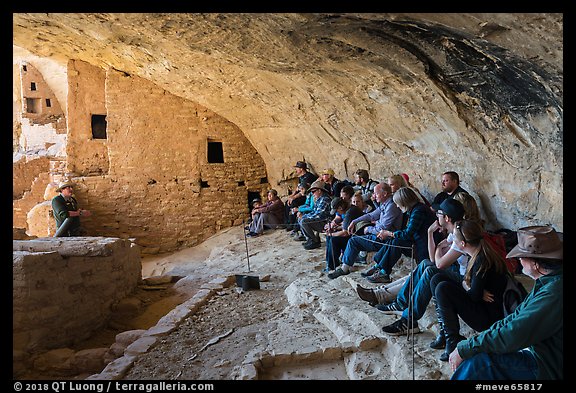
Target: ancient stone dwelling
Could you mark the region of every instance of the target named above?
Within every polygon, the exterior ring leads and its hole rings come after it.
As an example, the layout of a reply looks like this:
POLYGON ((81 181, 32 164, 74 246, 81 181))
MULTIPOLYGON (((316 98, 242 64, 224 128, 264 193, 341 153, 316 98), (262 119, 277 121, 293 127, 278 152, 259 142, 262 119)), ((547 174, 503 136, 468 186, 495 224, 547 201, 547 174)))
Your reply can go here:
MULTIPOLYGON (((81 221, 91 236, 108 239, 94 249, 137 250, 141 255, 163 253, 198 244, 222 229, 243 224, 252 198, 274 187, 283 198, 295 183, 294 162, 306 160, 315 172, 332 167, 338 179, 351 178, 356 168, 368 169, 372 178, 381 181, 392 174, 406 173, 425 196, 431 198, 440 191, 440 174, 451 169, 460 173, 462 185, 476 197, 489 228, 550 224, 563 231, 563 14, 275 14, 17 13, 13 17, 13 239, 23 242, 49 238, 56 232, 50 202, 61 179, 74 180, 76 197, 93 215, 81 221)), ((42 260, 38 253, 48 253, 54 261, 59 258, 46 240, 30 247, 15 242, 15 285, 40 287, 31 259, 42 260)), ((23 359, 36 350, 42 331, 28 331, 34 320, 16 320, 16 352, 23 359)), ((123 285, 137 285, 137 260, 128 269, 132 278, 123 285)), ((22 299, 14 300, 15 313, 31 306, 22 299)), ((95 271, 77 276, 79 287, 95 271)), ((113 300, 125 295, 122 291, 114 291, 113 300)), ((52 309, 54 324, 60 310, 52 309)))

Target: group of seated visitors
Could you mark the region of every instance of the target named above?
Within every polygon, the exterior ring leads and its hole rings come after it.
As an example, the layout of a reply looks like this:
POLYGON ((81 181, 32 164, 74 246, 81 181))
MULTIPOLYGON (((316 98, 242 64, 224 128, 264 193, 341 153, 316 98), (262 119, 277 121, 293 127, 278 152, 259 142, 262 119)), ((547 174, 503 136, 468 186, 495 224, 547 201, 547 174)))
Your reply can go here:
POLYGON ((430 203, 410 182, 407 174, 391 175, 386 182, 378 182, 369 177, 368 171, 361 169, 354 173, 354 183, 338 180, 332 169, 324 169, 319 177, 309 172, 306 163, 298 161, 299 187, 282 206, 274 190, 269 191, 267 203, 254 208, 250 233, 259 234, 263 227, 284 224, 297 241, 303 241, 304 250, 312 250, 321 247, 321 233, 326 234, 325 271, 329 280, 350 274, 361 253, 371 255, 369 268, 359 274, 369 283, 386 284, 368 289, 358 284, 356 290, 360 298, 384 313, 400 315, 396 321, 383 327, 382 331, 390 336, 421 332, 418 323, 431 301, 436 311, 438 334, 430 344, 432 349, 443 349, 439 359, 448 362, 454 373, 451 379, 563 379, 563 235, 550 226, 530 226, 517 229, 517 246, 504 255, 492 247, 475 198, 460 186, 459 174, 452 171, 442 173, 441 190, 430 203), (504 258, 517 258, 524 274, 536 281, 527 298, 506 317, 503 308, 503 296, 510 274, 504 258), (392 282, 393 268, 403 255, 416 261, 416 266, 411 273, 392 282), (478 333, 468 338, 461 335, 460 326, 462 321, 478 333))

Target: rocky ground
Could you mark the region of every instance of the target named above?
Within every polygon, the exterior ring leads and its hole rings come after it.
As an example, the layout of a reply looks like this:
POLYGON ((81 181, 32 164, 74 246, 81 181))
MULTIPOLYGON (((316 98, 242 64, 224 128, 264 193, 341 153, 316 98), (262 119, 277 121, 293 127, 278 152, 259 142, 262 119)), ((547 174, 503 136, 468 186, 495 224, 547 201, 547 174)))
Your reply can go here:
MULTIPOLYGON (((232 228, 215 236, 200 246, 163 257, 149 258, 144 262, 144 273, 152 275, 175 275, 183 278, 174 285, 174 292, 193 294, 192 283, 205 282, 211 278, 246 273, 264 279, 259 290, 243 291, 234 284, 217 291, 202 308, 182 321, 178 328, 162 338, 154 347, 137 358, 122 379, 183 379, 402 379, 447 379, 450 374, 446 364, 437 360, 440 353, 427 347, 435 334, 434 319, 427 316, 422 322, 423 333, 415 336, 414 349, 407 337, 386 337, 380 330, 382 325, 392 322, 397 317, 383 314, 358 298, 354 289, 357 282, 372 287, 358 273, 367 267, 361 264, 355 273, 330 281, 323 272, 325 247, 307 252, 283 230, 272 231, 260 237, 248 239, 245 244, 242 228, 232 228)), ((400 278, 410 268, 408 258, 398 264, 392 278, 400 278)))
MULTIPOLYGON (((307 251, 283 230, 272 231, 262 236, 245 240, 242 228, 236 227, 224 230, 198 246, 171 254, 143 258, 143 275, 145 282, 125 304, 140 304, 134 309, 124 306, 125 315, 116 313, 110 327, 73 350, 109 347, 122 368, 114 367, 115 361, 97 373, 76 375, 74 379, 175 380, 291 379, 426 380, 449 379, 451 373, 447 364, 438 360, 441 351, 428 348, 438 329, 432 304, 419 322, 422 332, 411 337, 392 337, 382 333, 381 327, 394 321, 398 316, 383 314, 360 299, 355 290, 357 283, 374 287, 358 274, 367 267, 361 264, 349 275, 331 281, 323 272, 325 247, 307 251), (160 335, 152 345, 134 356, 124 351, 129 342, 118 350, 118 333, 133 335, 132 341, 152 330, 162 329, 161 319, 201 293, 205 293, 200 307, 192 313, 180 314, 170 330, 160 335), (261 280, 259 290, 243 290, 235 284, 236 274, 256 276, 261 280)), ((411 268, 410 259, 404 258, 396 266, 391 279, 403 277, 411 268)), ((58 375, 36 374, 26 376, 32 379, 57 379, 58 375)), ((474 334, 469 328, 463 325, 462 334, 474 334)))

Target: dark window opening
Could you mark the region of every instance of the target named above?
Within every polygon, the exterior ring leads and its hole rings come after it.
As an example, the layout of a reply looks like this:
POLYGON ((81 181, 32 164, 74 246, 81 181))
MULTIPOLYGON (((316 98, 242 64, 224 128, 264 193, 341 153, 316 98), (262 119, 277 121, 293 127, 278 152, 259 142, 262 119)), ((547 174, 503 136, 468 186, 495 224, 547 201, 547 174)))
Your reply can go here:
POLYGON ((202 181, 201 179, 200 183, 200 187, 203 188, 208 188, 210 187, 207 181, 202 181))
POLYGON ((32 91, 35 91, 36 89, 36 84, 35 82, 31 82, 31 87, 30 87, 32 91))
POLYGON ((51 101, 50 99, 46 99, 45 101, 46 103, 46 107, 51 107, 51 101))
POLYGON ((101 115, 93 114, 91 117, 92 139, 107 139, 107 126, 106 115, 101 115))
POLYGON ((267 184, 268 182, 268 181, 267 177, 264 177, 260 179, 260 184, 267 184))
POLYGON ((27 70, 27 66, 25 65, 23 65, 22 68, 25 73, 27 70))
POLYGON ((26 98, 26 112, 29 113, 41 113, 41 100, 36 98, 26 98))
POLYGON ((224 163, 223 150, 222 146, 222 142, 210 141, 209 139, 208 144, 208 163, 224 163))
POLYGON ((238 186, 245 186, 245 182, 243 181, 238 181, 238 186))

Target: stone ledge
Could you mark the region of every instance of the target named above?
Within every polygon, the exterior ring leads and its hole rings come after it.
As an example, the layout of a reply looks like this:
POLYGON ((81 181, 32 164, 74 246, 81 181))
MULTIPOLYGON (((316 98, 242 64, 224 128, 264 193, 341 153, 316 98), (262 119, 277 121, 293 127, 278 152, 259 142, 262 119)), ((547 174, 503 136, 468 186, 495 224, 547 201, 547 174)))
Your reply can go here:
POLYGON ((54 238, 47 237, 28 240, 13 240, 13 251, 44 252, 57 251, 62 257, 81 256, 109 256, 113 254, 114 249, 126 246, 132 244, 130 240, 110 237, 80 237, 54 238))

